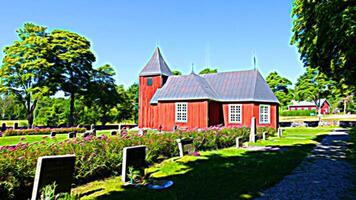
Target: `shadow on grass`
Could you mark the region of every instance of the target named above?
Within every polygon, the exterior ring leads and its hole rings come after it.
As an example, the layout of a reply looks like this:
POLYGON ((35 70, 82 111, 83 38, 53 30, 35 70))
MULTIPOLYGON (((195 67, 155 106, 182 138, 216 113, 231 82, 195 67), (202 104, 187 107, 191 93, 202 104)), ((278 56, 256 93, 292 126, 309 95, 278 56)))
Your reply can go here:
MULTIPOLYGON (((112 192, 97 198, 102 200, 113 199, 244 199, 259 196, 259 192, 275 184, 294 169, 311 151, 316 146, 312 144, 305 145, 299 145, 289 146, 287 151, 271 151, 265 152, 247 151, 240 155, 236 156, 228 156, 220 154, 212 154, 204 157, 208 158, 203 160, 190 161, 183 164, 190 170, 183 174, 164 177, 162 179, 174 181, 174 185, 168 189, 160 191, 151 190, 145 187, 135 188, 128 188, 123 191, 112 192)), ((315 139, 320 141, 320 138, 315 139)))

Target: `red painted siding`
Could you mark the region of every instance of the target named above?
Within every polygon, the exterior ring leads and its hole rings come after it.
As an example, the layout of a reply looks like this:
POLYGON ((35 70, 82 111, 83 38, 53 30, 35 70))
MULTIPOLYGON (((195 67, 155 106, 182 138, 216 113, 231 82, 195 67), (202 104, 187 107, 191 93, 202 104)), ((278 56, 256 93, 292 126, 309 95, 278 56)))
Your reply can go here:
POLYGON ((190 129, 199 128, 207 128, 208 126, 208 101, 189 101, 187 102, 188 106, 188 115, 187 122, 175 122, 175 103, 177 102, 160 102, 158 103, 159 115, 159 121, 158 128, 161 124, 163 130, 167 131, 171 131, 176 124, 178 128, 186 128, 190 129))
POLYGON ((327 102, 323 102, 325 103, 321 106, 321 114, 329 114, 330 112, 330 106, 327 102))
POLYGON ((260 124, 259 121, 259 103, 224 103, 223 106, 224 118, 224 122, 225 126, 244 127, 250 127, 251 123, 251 119, 253 116, 256 117, 256 124, 258 127, 261 126, 266 126, 270 127, 277 128, 278 118, 277 109, 277 105, 273 104, 267 104, 270 105, 270 123, 268 124, 260 124), (230 123, 229 120, 228 105, 230 104, 241 104, 242 106, 242 122, 240 123, 230 123))
POLYGON ((152 78, 152 85, 150 86, 147 85, 147 79, 150 77, 139 77, 139 127, 142 128, 158 128, 159 116, 158 110, 158 106, 156 105, 152 105, 151 106, 150 101, 154 94, 155 94, 156 90, 162 86, 162 80, 161 76, 155 76, 150 78, 152 78))

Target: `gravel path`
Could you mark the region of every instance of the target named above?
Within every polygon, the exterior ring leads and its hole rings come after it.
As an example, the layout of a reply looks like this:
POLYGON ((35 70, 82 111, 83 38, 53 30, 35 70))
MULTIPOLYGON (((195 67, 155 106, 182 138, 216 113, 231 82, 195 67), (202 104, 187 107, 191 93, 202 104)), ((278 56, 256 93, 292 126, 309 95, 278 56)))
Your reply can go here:
POLYGON ((262 200, 272 199, 275 200, 297 200, 301 199, 320 200, 355 199, 356 199, 349 190, 353 187, 351 177, 355 176, 351 165, 342 158, 346 158, 346 152, 347 146, 346 141, 348 138, 348 134, 342 130, 335 130, 327 135, 316 147, 312 152, 312 154, 303 161, 291 174, 287 176, 281 181, 274 186, 262 192, 262 196, 255 199, 262 200))

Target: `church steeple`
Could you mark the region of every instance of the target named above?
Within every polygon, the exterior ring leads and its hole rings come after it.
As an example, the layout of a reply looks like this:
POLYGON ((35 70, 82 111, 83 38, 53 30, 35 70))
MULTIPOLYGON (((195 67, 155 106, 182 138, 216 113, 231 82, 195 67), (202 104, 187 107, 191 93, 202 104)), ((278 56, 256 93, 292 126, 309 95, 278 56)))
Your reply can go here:
POLYGON ((147 76, 162 75, 169 76, 173 75, 173 74, 163 58, 160 51, 159 47, 156 47, 156 48, 150 60, 149 61, 142 70, 139 75, 140 76, 147 76))

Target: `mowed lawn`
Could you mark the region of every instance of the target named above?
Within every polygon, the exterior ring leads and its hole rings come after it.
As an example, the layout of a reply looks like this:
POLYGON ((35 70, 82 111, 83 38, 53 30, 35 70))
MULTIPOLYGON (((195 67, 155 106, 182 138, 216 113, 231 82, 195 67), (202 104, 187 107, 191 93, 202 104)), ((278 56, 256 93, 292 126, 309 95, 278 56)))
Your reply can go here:
MULTIPOLYGON (((29 143, 40 142, 44 140, 49 143, 64 141, 64 140, 68 139, 68 134, 58 134, 53 138, 49 137, 49 133, 48 135, 32 135, 12 136, 6 136, 0 137, 0 146, 11 145, 15 145, 19 143, 19 142, 24 143, 29 143)), ((105 130, 101 131, 97 131, 97 135, 101 135, 104 134, 108 136, 110 135, 110 130, 105 130)))
POLYGON ((284 133, 283 138, 270 137, 268 141, 260 141, 252 145, 263 146, 274 146, 285 147, 280 151, 259 152, 253 151, 247 151, 243 149, 237 149, 233 147, 219 150, 200 152, 201 156, 197 157, 191 156, 186 156, 182 158, 173 158, 166 160, 147 169, 147 173, 152 173, 152 177, 159 179, 173 180, 174 184, 171 188, 160 191, 151 190, 145 187, 129 188, 123 187, 120 177, 114 177, 99 181, 92 182, 73 189, 73 193, 80 195, 82 199, 192 199, 248 199, 259 196, 259 192, 275 184, 294 169, 310 152, 318 141, 323 137, 322 135, 332 130, 331 128, 289 128, 284 133))

